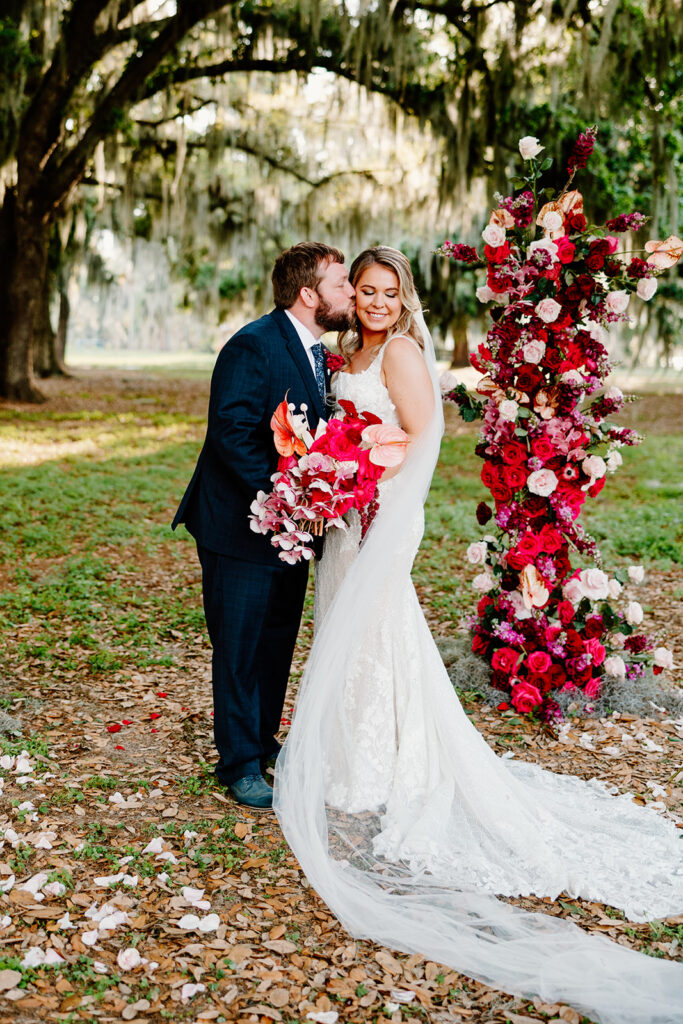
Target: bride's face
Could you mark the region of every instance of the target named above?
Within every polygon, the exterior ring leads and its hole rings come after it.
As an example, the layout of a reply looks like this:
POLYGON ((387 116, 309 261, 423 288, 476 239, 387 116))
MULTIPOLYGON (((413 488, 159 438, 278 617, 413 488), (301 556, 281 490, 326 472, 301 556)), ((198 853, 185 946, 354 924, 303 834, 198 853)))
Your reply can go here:
POLYGON ((402 311, 398 278, 394 271, 380 264, 373 264, 362 272, 356 282, 356 313, 363 329, 364 336, 379 340, 378 336, 384 336, 398 320, 402 311))

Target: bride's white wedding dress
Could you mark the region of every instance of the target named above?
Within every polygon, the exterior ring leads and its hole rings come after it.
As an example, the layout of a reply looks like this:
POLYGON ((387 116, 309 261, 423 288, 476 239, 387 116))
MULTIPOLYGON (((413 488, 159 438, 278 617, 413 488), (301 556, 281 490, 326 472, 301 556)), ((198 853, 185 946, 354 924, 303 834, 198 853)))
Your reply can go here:
MULTIPOLYGON (((443 425, 438 408, 431 426, 395 477, 380 485, 380 512, 362 545, 358 515, 351 513, 349 530, 329 532, 316 576, 316 639, 300 692, 293 725, 276 771, 275 806, 286 836, 312 884, 352 934, 422 954, 510 992, 569 1002, 601 1022, 683 1022, 683 966, 644 957, 559 919, 523 912, 495 898, 527 894, 555 897, 563 892, 620 908, 631 920, 644 921, 683 913, 683 833, 655 811, 637 806, 628 795, 615 796, 611 787, 545 771, 534 765, 497 757, 463 712, 425 621, 409 573, 424 530, 423 505, 443 425)), ((336 375, 336 395, 394 424, 399 419, 380 375, 385 345, 366 372, 336 375)), ((432 349, 425 352, 438 402, 432 349)))

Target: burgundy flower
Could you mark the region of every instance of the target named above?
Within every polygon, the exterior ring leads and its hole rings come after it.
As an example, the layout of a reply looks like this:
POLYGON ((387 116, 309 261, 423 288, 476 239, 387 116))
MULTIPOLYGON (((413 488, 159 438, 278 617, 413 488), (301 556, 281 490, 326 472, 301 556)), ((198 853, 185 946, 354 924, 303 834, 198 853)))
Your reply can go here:
POLYGON ((633 212, 629 214, 622 214, 614 218, 607 221, 605 226, 608 230, 621 233, 631 230, 633 231, 637 230, 647 222, 648 218, 639 212, 633 212))
POLYGON ((597 126, 593 126, 580 134, 574 146, 569 158, 567 167, 569 175, 573 175, 577 170, 585 168, 589 157, 593 153, 597 132, 597 126))
POLYGON ((480 502, 477 507, 476 512, 476 516, 478 523, 482 526, 489 522, 493 515, 492 509, 484 502, 480 502))
POLYGON ((447 240, 443 244, 441 248, 442 253, 447 256, 456 261, 467 263, 476 263, 482 261, 475 248, 464 244, 451 242, 447 240))

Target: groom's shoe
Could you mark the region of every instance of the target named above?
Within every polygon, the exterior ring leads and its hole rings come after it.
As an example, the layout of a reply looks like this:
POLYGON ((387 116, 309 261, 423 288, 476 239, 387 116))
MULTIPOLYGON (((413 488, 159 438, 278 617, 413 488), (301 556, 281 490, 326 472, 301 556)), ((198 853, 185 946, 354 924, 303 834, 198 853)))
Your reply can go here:
POLYGON ((273 792, 271 787, 266 783, 261 775, 247 775, 229 784, 227 788, 231 794, 239 803, 256 808, 268 808, 272 807, 273 792))

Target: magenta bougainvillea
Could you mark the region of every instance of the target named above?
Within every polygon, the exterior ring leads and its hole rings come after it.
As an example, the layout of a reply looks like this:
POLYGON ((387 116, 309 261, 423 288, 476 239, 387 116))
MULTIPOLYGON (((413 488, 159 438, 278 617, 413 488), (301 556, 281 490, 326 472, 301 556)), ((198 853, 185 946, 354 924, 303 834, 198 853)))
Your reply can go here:
POLYGON ((492 531, 468 548, 468 560, 480 569, 472 584, 481 594, 473 623, 472 649, 490 662, 492 685, 501 691, 501 706, 548 719, 561 714, 553 693, 573 689, 583 700, 597 698, 605 676, 635 678, 651 663, 656 673, 672 666, 671 652, 636 631, 644 615, 636 600, 621 608, 618 599, 625 581, 641 582, 644 570, 636 565, 609 575, 601 566, 597 546, 577 521, 585 501, 600 494, 607 476, 622 463, 621 448, 640 442, 636 432, 611 424, 608 418, 621 409, 626 398, 616 386, 604 387, 611 367, 606 348, 608 327, 626 319, 631 293, 648 302, 657 290, 657 276, 683 255, 683 243, 677 238, 647 242, 640 256, 620 254, 619 233, 639 229, 647 220, 638 212, 618 216, 601 226, 587 224, 581 192, 571 187, 575 173, 586 165, 595 145, 595 128, 580 134, 568 161, 569 181, 563 190, 537 210, 538 180, 552 162, 536 160, 543 148, 532 136, 520 140, 520 151, 529 169, 516 196, 499 197, 483 234, 483 258, 471 247, 447 241, 440 251, 451 259, 478 263, 486 269, 486 283, 477 289, 477 298, 490 305, 491 328, 470 362, 483 375, 473 398, 462 385, 445 384, 445 398, 456 403, 465 420, 484 419, 476 453, 484 460, 481 477, 492 497, 477 507, 477 521, 492 531), (575 568, 571 559, 575 551, 589 567, 575 568))

